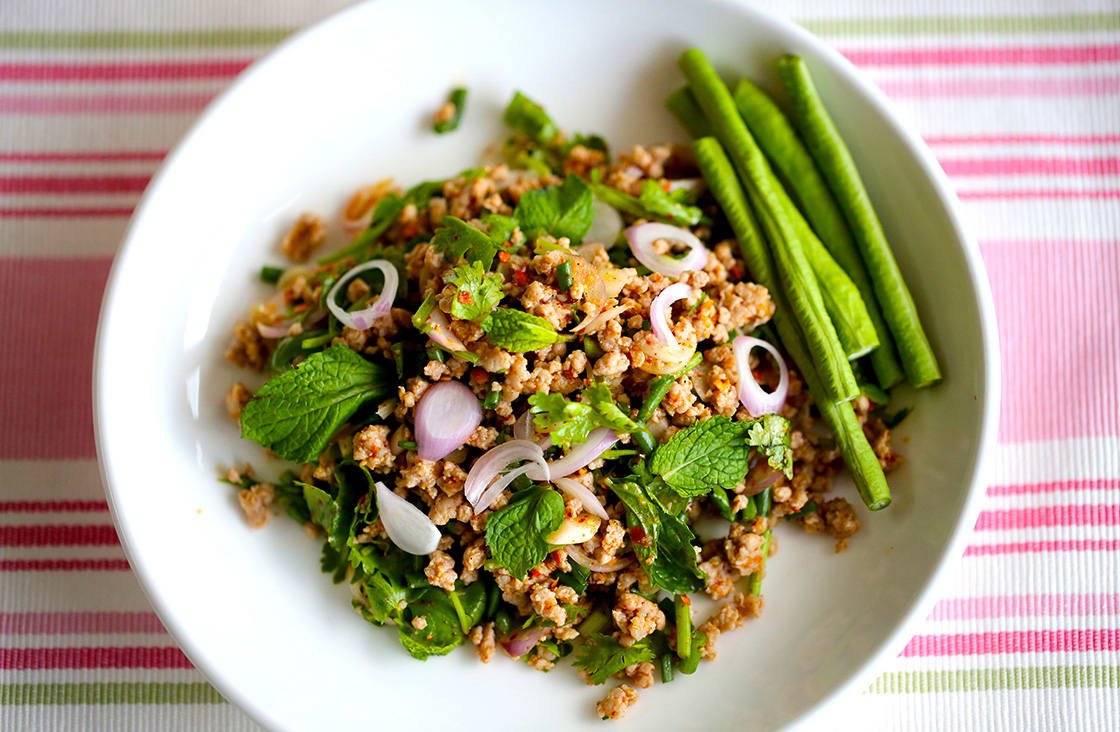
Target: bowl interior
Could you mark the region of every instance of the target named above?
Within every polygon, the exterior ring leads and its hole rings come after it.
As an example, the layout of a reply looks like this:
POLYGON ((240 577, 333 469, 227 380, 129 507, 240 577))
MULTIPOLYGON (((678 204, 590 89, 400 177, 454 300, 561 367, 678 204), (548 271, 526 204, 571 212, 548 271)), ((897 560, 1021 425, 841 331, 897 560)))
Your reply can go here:
POLYGON ((698 2, 685 10, 672 0, 571 0, 563 6, 498 0, 481 13, 469 3, 381 1, 354 8, 301 35, 253 69, 213 106, 149 188, 112 275, 99 334, 95 391, 100 454, 111 503, 134 568, 168 627, 220 690, 267 725, 293 729, 378 726, 393 728, 520 728, 548 698, 548 727, 600 729, 590 706, 607 689, 586 687, 567 669, 544 675, 501 657, 483 668, 469 649, 417 664, 401 650, 392 632, 371 627, 351 611, 347 592, 318 572, 319 546, 283 517, 260 531, 248 531, 229 487, 215 480, 222 469, 248 459, 266 476, 273 468, 225 415, 222 397, 230 381, 245 378, 222 359, 231 327, 266 290, 255 279, 261 263, 279 263, 278 241, 295 216, 308 209, 332 218, 355 187, 391 175, 404 185, 474 166, 485 148, 502 138, 501 109, 515 88, 527 91, 567 130, 601 132, 617 151, 635 143, 685 139, 661 103, 682 81, 674 61, 687 46, 701 46, 729 75, 748 74, 773 89, 772 58, 789 50, 805 56, 859 163, 949 377, 943 386, 910 398, 918 407, 899 431, 906 465, 890 477, 896 500, 889 510, 864 518, 864 529, 839 556, 825 538, 784 530, 765 585, 764 617, 720 639, 718 659, 695 676, 645 692, 625 724, 668 729, 708 725, 770 728, 794 721, 873 669, 873 659, 898 650, 903 625, 914 616, 965 519, 983 446, 991 439, 994 373, 986 287, 928 160, 896 127, 877 100, 830 51, 798 28, 736 5, 698 2), (457 83, 471 89, 464 125, 455 133, 437 137, 427 130, 431 112, 457 83), (499 714, 479 701, 501 698, 499 714))

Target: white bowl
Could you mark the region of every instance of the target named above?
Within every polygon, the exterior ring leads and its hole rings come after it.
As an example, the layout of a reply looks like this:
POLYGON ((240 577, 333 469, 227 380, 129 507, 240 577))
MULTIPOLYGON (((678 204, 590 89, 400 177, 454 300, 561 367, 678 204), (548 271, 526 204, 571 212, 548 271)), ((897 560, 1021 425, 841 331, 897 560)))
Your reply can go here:
POLYGON ((393 632, 370 626, 351 610, 347 590, 318 572, 319 546, 283 517, 259 532, 248 530, 229 486, 216 482, 220 469, 248 459, 267 472, 259 447, 241 441, 221 402, 225 390, 239 375, 222 359, 231 326, 266 289, 255 279, 261 263, 280 261, 276 243, 296 216, 307 209, 333 216, 355 187, 389 175, 410 183, 472 166, 485 146, 502 137, 500 111, 515 88, 541 101, 563 128, 604 133, 616 151, 637 143, 684 139, 662 100, 683 81, 674 65, 681 50, 698 45, 728 74, 746 74, 773 89, 772 59, 787 51, 805 56, 867 182, 948 377, 942 386, 919 394, 898 445, 907 463, 890 477, 895 499, 888 511, 863 516, 864 529, 839 556, 828 539, 785 529, 765 584, 766 613, 719 641, 719 658, 693 675, 645 691, 623 725, 645 729, 772 728, 807 719, 840 693, 867 684, 880 663, 898 652, 936 594, 937 583, 960 553, 974 519, 983 456, 993 442, 998 405, 998 359, 993 311, 979 252, 962 230, 949 186, 924 145, 894 119, 884 98, 835 52, 792 23, 734 4, 656 0, 474 3, 384 0, 354 7, 299 35, 247 71, 206 113, 164 165, 139 206, 108 283, 97 340, 94 390, 99 454, 107 492, 125 552, 164 623, 194 662, 221 692, 266 726, 290 729, 519 729, 602 730, 591 706, 607 689, 584 686, 569 668, 543 674, 501 657, 483 667, 469 648, 419 664, 402 651, 393 632), (453 134, 435 136, 427 128, 431 113, 454 83, 471 88, 465 123, 453 134))

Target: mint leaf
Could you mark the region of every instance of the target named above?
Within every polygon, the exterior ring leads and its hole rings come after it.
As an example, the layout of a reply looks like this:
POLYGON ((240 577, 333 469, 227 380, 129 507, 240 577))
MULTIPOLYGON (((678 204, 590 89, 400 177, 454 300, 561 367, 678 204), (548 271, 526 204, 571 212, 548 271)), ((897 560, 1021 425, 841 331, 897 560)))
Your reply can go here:
POLYGON ((345 346, 338 345, 311 355, 295 369, 283 373, 268 381, 246 406, 241 415, 242 437, 254 441, 271 450, 283 458, 297 462, 309 462, 317 458, 332 436, 363 404, 387 396, 390 389, 389 379, 383 368, 369 361, 345 346))
POLYGON ((655 657, 655 652, 648 641, 644 639, 628 647, 623 647, 612 637, 601 634, 593 634, 588 641, 579 645, 574 652, 573 666, 587 673, 590 680, 597 685, 604 683, 615 674, 631 665, 646 661, 652 661, 655 657))
POLYGON ((456 286, 457 293, 452 303, 451 315, 461 320, 478 320, 489 314, 505 294, 502 291, 502 277, 495 273, 488 273, 477 261, 469 264, 459 266, 444 276, 444 281, 456 286))
POLYGON ((712 486, 734 484, 743 478, 749 470, 750 446, 747 441, 748 431, 757 422, 736 422, 722 416, 716 416, 677 433, 654 453, 650 466, 651 471, 662 478, 669 486, 683 496, 689 497, 702 495, 709 492, 712 486))
POLYGON ((547 394, 539 392, 529 397, 529 402, 534 414, 534 423, 539 429, 548 430, 554 445, 566 447, 586 441, 591 430, 600 427, 607 427, 621 433, 629 433, 641 428, 615 402, 608 386, 599 381, 583 389, 582 396, 585 401, 577 402, 568 401, 563 395, 555 393, 547 394))
POLYGON ((557 238, 568 237, 574 246, 579 244, 590 228, 594 216, 593 207, 594 197, 585 181, 570 173, 563 184, 527 192, 520 199, 514 216, 527 237, 534 238, 547 234, 557 238))
POLYGON ((790 447, 790 425, 787 419, 776 414, 768 414, 749 423, 747 441, 750 446, 758 449, 766 457, 770 467, 783 473, 788 479, 792 479, 792 451, 790 447))
POLYGON ((518 228, 518 221, 514 217, 497 214, 487 214, 482 220, 488 231, 491 239, 499 243, 504 243, 510 241, 514 231, 518 228))
POLYGON ((507 505, 489 517, 485 531, 485 541, 495 561, 507 569, 516 579, 524 579, 529 570, 544 561, 550 549, 546 537, 557 529, 563 518, 564 500, 557 491, 541 486, 532 486, 515 494, 507 505))
POLYGON ((338 509, 333 499, 328 493, 313 485, 301 482, 303 489, 303 495, 310 512, 310 520, 325 531, 330 531, 338 514, 338 509))
POLYGON ((463 258, 470 262, 477 262, 485 269, 489 269, 498 250, 499 244, 486 233, 453 216, 445 216, 441 222, 441 226, 437 228, 431 241, 432 245, 446 254, 451 261, 463 258))
POLYGON ((455 608, 446 592, 439 588, 432 587, 423 591, 419 598, 409 603, 402 619, 398 624, 399 639, 403 647, 416 659, 424 660, 430 656, 440 656, 448 654, 461 643, 464 637, 455 608), (410 623, 413 617, 423 617, 427 623, 423 629, 416 628, 410 623))
POLYGON ((497 308, 480 323, 492 345, 512 352, 526 352, 540 349, 565 339, 544 319, 526 312, 507 308, 497 308))
POLYGON ((654 180, 648 178, 642 182, 639 199, 639 204, 647 211, 654 215, 677 225, 693 226, 700 221, 702 214, 701 209, 695 206, 686 205, 677 201, 654 180))
POLYGON ((504 120, 507 126, 514 130, 524 134, 537 143, 544 144, 550 142, 558 133, 558 129, 543 108, 519 91, 517 91, 504 112, 504 120))
POLYGON ((613 483, 610 487, 626 506, 628 523, 634 548, 652 583, 670 592, 681 593, 698 591, 704 587, 704 573, 699 569, 692 543, 694 536, 688 526, 680 519, 662 509, 641 486, 633 482, 613 483), (635 533, 641 534, 635 539, 635 533))

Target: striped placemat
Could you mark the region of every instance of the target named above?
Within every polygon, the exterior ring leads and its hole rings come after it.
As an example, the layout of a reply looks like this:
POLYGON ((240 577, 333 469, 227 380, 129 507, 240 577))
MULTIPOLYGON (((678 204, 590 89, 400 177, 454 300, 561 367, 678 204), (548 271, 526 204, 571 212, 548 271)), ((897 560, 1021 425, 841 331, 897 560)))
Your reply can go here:
MULTIPOLYGON (((900 113, 924 136, 957 188, 968 224, 982 247, 996 302, 1004 366, 1004 402, 993 478, 959 574, 906 648, 834 726, 857 720, 861 729, 1120 729, 1120 214, 1120 9, 1113 0, 1056 4, 1045 0, 799 1, 789 4, 789 13, 839 48, 892 97, 900 113)), ((108 268, 132 209, 160 161, 206 105, 244 66, 294 31, 349 3, 340 0, 281 0, 258 6, 107 0, 72 3, 11 0, 0 7, 0 312, 7 312, 7 350, 0 362, 0 711, 0 728, 250 729, 255 725, 218 695, 189 664, 151 612, 127 566, 109 519, 95 465, 89 386, 95 321, 108 268)))

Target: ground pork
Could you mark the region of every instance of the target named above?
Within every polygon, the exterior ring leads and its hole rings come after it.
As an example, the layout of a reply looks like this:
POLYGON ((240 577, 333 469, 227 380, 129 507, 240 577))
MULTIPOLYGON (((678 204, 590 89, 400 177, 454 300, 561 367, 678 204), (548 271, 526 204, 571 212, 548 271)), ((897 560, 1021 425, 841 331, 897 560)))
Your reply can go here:
POLYGON ((245 406, 252 397, 252 394, 246 386, 239 382, 234 382, 230 387, 225 397, 225 406, 230 417, 235 420, 239 420, 242 412, 245 406))
POLYGON ((275 493, 274 485, 268 483, 258 483, 250 488, 242 489, 238 494, 238 501, 251 528, 261 528, 267 524, 269 516, 269 509, 274 501, 275 493))
POLYGON ((353 458, 358 461, 365 467, 375 472, 389 472, 394 466, 394 457, 389 445, 388 440, 390 429, 388 425, 370 425, 359 431, 353 438, 353 458))
POLYGON ((251 369, 258 372, 263 371, 268 361, 270 350, 263 337, 253 323, 241 322, 236 325, 231 342, 226 352, 226 357, 234 366, 251 369))
POLYGON ((320 216, 310 213, 303 213, 283 239, 281 247, 285 255, 294 262, 306 262, 311 256, 315 249, 324 244, 326 237, 326 224, 320 216))
POLYGON ((492 659, 495 653, 496 645, 495 631, 493 622, 489 622, 477 625, 471 630, 469 637, 474 645, 481 661, 486 664, 492 659))
POLYGON ((711 660, 716 657, 715 643, 721 633, 730 631, 740 626, 749 619, 760 615, 763 607, 763 601, 761 596, 737 593, 730 601, 721 606, 715 614, 699 627, 699 631, 707 636, 707 641, 702 652, 705 659, 711 660))
POLYGON ((654 663, 645 661, 626 667, 622 673, 625 679, 637 687, 643 689, 648 688, 654 684, 654 663))
POLYGON ((431 585, 450 591, 454 590, 454 583, 458 577, 454 569, 455 563, 453 558, 444 551, 437 550, 429 554, 429 563, 423 572, 431 585))
POLYGON ((619 639, 620 645, 629 646, 647 636, 656 630, 664 629, 666 621, 664 614, 655 603, 635 593, 629 592, 624 592, 619 595, 615 607, 612 611, 612 617, 621 634, 619 639))
POLYGON ((603 719, 617 719, 625 716, 627 710, 638 700, 638 692, 628 684, 623 683, 609 692, 603 699, 596 703, 595 707, 597 715, 603 719))

